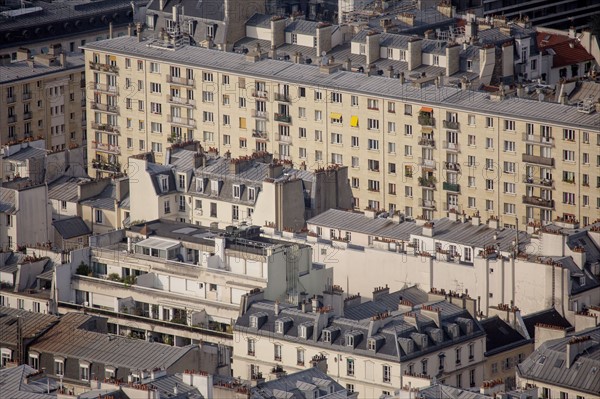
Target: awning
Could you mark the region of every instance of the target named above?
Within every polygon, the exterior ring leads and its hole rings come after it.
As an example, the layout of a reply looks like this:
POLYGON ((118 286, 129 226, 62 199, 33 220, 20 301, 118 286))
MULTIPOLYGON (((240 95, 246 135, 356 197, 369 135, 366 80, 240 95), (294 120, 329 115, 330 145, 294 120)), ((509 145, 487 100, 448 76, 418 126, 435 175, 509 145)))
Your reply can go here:
POLYGON ((421 113, 422 112, 432 113, 433 112, 433 108, 429 107, 422 107, 421 109, 421 113))
POLYGON ((110 55, 109 58, 110 61, 115 61, 116 63, 117 57, 113 55, 110 55))
POLYGON ((358 127, 359 119, 358 121, 358 116, 351 116, 350 125, 352 127, 358 127))
POLYGON ((422 133, 433 133, 433 128, 429 127, 422 127, 421 130, 422 133))
POLYGON ((342 118, 342 114, 340 113, 335 112, 331 112, 330 115, 330 119, 340 119, 342 118))

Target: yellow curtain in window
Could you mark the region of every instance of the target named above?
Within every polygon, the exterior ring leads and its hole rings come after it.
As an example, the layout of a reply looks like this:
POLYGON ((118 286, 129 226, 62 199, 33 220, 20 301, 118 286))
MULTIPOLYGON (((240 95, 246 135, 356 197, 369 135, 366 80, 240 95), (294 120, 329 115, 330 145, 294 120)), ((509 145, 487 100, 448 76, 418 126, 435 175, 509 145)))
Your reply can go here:
POLYGON ((358 127, 359 119, 358 121, 358 116, 351 116, 350 125, 352 127, 358 127))

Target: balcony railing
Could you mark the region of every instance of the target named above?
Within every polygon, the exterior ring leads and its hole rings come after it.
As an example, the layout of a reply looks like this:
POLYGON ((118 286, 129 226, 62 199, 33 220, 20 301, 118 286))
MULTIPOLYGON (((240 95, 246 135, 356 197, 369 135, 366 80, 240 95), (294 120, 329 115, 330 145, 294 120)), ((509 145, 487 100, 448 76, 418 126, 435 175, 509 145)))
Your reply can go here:
POLYGON ((25 112, 23 115, 23 119, 26 120, 28 120, 32 118, 32 112, 25 112))
POLYGON ((291 136, 287 135, 282 135, 280 134, 278 138, 278 140, 286 143, 291 143, 292 141, 292 140, 291 136))
POLYGON ((435 140, 427 137, 421 137, 419 140, 418 144, 422 146, 431 147, 435 147, 435 140))
POLYGON ((190 79, 183 77, 176 77, 171 75, 167 75, 167 82, 170 83, 187 86, 192 87, 196 84, 195 83, 194 79, 190 79))
POLYGON ((434 126, 435 124, 435 118, 431 117, 433 116, 423 115, 419 115, 418 118, 418 123, 423 126, 434 126))
POLYGON ((443 189, 447 191, 456 192, 460 192, 460 184, 457 183, 443 182, 443 189))
POLYGON ((435 209, 436 205, 436 201, 435 200, 427 199, 421 199, 420 197, 419 202, 419 206, 425 208, 435 209))
POLYGON ((289 95, 287 94, 285 94, 276 92, 274 93, 275 101, 286 102, 291 102, 291 99, 289 95))
POLYGON ((548 137, 539 135, 523 133, 523 141, 528 142, 526 143, 531 143, 543 145, 554 146, 554 138, 552 137, 548 137))
POLYGON ((268 120, 268 113, 267 111, 263 111, 254 109, 252 111, 252 117, 268 120))
POLYGON ((428 178, 424 177, 419 177, 418 180, 418 185, 422 187, 435 189, 437 183, 435 178, 433 177, 428 178))
POLYGON ((97 130, 99 130, 114 133, 119 133, 119 128, 116 126, 107 124, 103 124, 95 122, 92 122, 91 127, 92 125, 92 129, 97 130))
POLYGON ((90 61, 89 66, 90 64, 90 69, 98 71, 114 73, 118 73, 120 71, 119 70, 118 66, 109 64, 90 61))
POLYGON ((114 145, 110 144, 95 142, 97 141, 92 141, 92 148, 101 151, 114 154, 119 154, 121 153, 120 148, 118 145, 114 145))
POLYGON ((182 97, 177 97, 170 95, 168 97, 168 102, 171 103, 179 105, 190 106, 194 106, 195 104, 195 100, 182 97))
POLYGON ((17 120, 17 116, 15 115, 9 115, 7 119, 7 122, 10 123, 15 123, 17 120))
POLYGON ((112 163, 104 161, 92 160, 92 168, 95 169, 102 171, 114 173, 119 173, 120 171, 120 164, 118 163, 112 163))
POLYGON ((13 103, 16 102, 16 96, 7 96, 7 104, 13 103))
POLYGON ((118 94, 118 87, 116 86, 112 86, 107 84, 101 83, 92 83, 94 90, 99 91, 107 92, 111 93, 118 94))
POLYGON ((22 100, 25 101, 30 100, 32 98, 32 94, 31 92, 27 92, 22 94, 22 100))
POLYGON ((461 168, 460 164, 456 162, 445 162, 445 166, 446 170, 456 172, 460 172, 461 168))
POLYGON ((443 147, 445 150, 458 152, 460 151, 460 147, 459 143, 455 143, 446 141, 443 141, 443 147))
POLYGON ((546 166, 554 167, 554 158, 549 158, 545 157, 526 154, 522 154, 522 161, 528 163, 536 164, 546 166))
POLYGON ((119 111, 119 107, 113 105, 103 104, 95 102, 91 102, 90 105, 92 109, 110 113, 118 113, 119 111))
POLYGON ((458 130, 459 130, 460 126, 460 123, 457 121, 452 121, 444 120, 443 122, 443 126, 445 129, 458 130))
POLYGON ((195 127, 196 126, 196 122, 194 119, 182 117, 175 116, 171 115, 167 115, 168 122, 172 123, 179 124, 191 127, 195 127))
POLYGON ((261 90, 253 89, 251 92, 252 97, 261 98, 268 98, 268 92, 263 90, 261 90))
POLYGON ((549 208, 554 208, 554 200, 550 200, 544 199, 540 197, 530 196, 523 196, 523 203, 526 204, 540 207, 549 208))
POLYGON ((419 158, 419 165, 423 167, 426 167, 431 169, 435 169, 436 167, 436 161, 432 159, 427 159, 419 158))
POLYGON ((286 114, 275 113, 274 118, 276 121, 281 122, 287 123, 291 123, 291 116, 286 114))
POLYGON ((459 205, 455 204, 450 204, 445 202, 443 205, 443 207, 444 211, 461 212, 461 208, 459 205))
POLYGON ((268 138, 268 133, 265 131, 253 129, 252 134, 253 137, 267 140, 268 138))
POLYGON ((533 185, 543 186, 545 187, 554 188, 554 181, 551 179, 535 177, 530 176, 526 175, 523 175, 523 183, 533 185))

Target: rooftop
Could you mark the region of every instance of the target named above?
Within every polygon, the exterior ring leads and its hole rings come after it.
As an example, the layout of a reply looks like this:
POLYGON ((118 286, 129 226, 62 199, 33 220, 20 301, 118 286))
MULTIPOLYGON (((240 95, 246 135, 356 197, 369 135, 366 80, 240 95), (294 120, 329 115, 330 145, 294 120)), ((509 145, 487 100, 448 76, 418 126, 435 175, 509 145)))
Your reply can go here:
POLYGON ((92 180, 88 178, 78 177, 72 177, 64 175, 48 184, 48 198, 54 200, 60 200, 70 202, 77 202, 79 199, 79 185, 92 180))
POLYGON ((554 308, 548 309, 528 314, 522 317, 524 323, 528 333, 531 339, 535 339, 535 326, 540 323, 564 328, 569 330, 572 329, 572 325, 554 308))
POLYGON ((330 88, 367 95, 378 93, 383 97, 424 104, 473 111, 473 104, 477 104, 477 111, 560 125, 590 129, 600 129, 600 119, 594 114, 581 114, 574 106, 546 103, 521 99, 507 99, 503 101, 490 100, 489 94, 469 91, 463 92, 457 88, 447 87, 438 88, 434 85, 428 85, 422 88, 416 88, 410 83, 401 84, 400 81, 381 76, 368 76, 364 74, 345 71, 341 71, 331 74, 325 74, 313 66, 283 61, 267 59, 256 62, 247 61, 245 54, 230 53, 191 46, 185 46, 174 51, 148 46, 146 41, 139 42, 135 37, 123 37, 87 44, 85 48, 91 50, 104 51, 124 56, 133 54, 150 59, 177 64, 251 76, 258 78, 279 80, 302 85, 330 88))
POLYGON ((480 321, 481 325, 486 333, 486 356, 491 356, 518 346, 527 344, 531 341, 524 337, 503 320, 497 316, 496 316, 480 321))
POLYGON ((37 61, 33 61, 33 66, 30 65, 31 61, 19 61, 13 62, 7 65, 0 65, 0 83, 9 83, 21 80, 32 79, 46 75, 63 72, 68 70, 77 69, 83 69, 84 63, 84 55, 80 53, 69 53, 67 56, 67 65, 63 66, 59 64, 47 66, 37 61))
POLYGON ((539 48, 544 51, 553 55, 552 60, 552 67, 557 68, 590 61, 594 62, 594 58, 580 43, 577 39, 571 38, 566 35, 560 35, 543 32, 537 32, 537 43, 539 48))
POLYGON ((12 346, 17 346, 17 318, 21 319, 23 336, 27 338, 35 338, 58 322, 58 317, 53 315, 38 313, 34 313, 22 310, 0 306, 0 343, 12 346))
POLYGON ((287 398, 302 399, 300 398, 311 399, 315 397, 321 397, 335 393, 341 393, 341 397, 347 397, 345 388, 317 367, 312 367, 259 384, 255 387, 251 389, 250 398, 255 399, 287 398), (318 392, 318 395, 314 394, 309 397, 307 393, 318 392))
POLYGON ((91 234, 91 231, 82 218, 78 216, 57 220, 52 222, 52 224, 57 231, 60 236, 64 239, 69 239, 82 236, 91 234))
POLYGON ((56 399, 56 394, 54 391, 59 387, 57 381, 46 377, 33 379, 28 381, 28 376, 36 374, 39 372, 28 365, 21 365, 16 367, 0 369, 0 379, 2 387, 2 396, 6 398, 15 399, 56 399), (46 393, 49 388, 52 393, 46 393))

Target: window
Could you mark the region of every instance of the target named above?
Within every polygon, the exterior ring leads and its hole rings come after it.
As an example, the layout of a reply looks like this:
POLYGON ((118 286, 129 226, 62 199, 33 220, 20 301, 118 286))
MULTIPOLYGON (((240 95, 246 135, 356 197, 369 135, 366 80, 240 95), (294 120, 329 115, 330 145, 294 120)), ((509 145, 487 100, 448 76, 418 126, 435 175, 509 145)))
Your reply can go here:
POLYGON ((355 390, 354 384, 347 383, 346 385, 346 389, 348 393, 354 393, 354 388, 355 390))
POLYGON ((486 200, 486 211, 493 211, 494 209, 494 204, 492 200, 486 200))
POLYGON ((369 170, 378 172, 379 170, 379 161, 377 160, 368 159, 368 168, 369 170))
POLYGON ((563 129, 563 139, 567 141, 575 141, 575 131, 572 129, 563 129))
POLYGON ((170 213, 170 202, 169 200, 165 200, 164 205, 164 213, 166 214, 170 213))
POLYGON ((470 387, 475 387, 476 382, 475 381, 475 370, 473 369, 474 370, 470 370, 469 373, 470 387))
POLYGON ((343 163, 343 158, 341 154, 332 153, 332 161, 331 161, 333 164, 337 164, 342 165, 343 163))
POLYGON ((516 173, 516 163, 512 162, 508 162, 506 160, 503 164, 504 168, 503 169, 504 173, 508 174, 512 174, 516 173))
POLYGON ((64 361, 62 360, 55 360, 54 363, 54 374, 58 376, 64 376, 64 361))
POLYGON ((29 356, 29 363, 28 361, 29 366, 36 370, 39 370, 39 355, 31 353, 29 356))
POLYGON ((421 362, 421 374, 428 375, 428 359, 423 359, 421 362))
POLYGON ((150 89, 151 93, 161 93, 161 84, 159 83, 155 83, 151 82, 150 85, 150 89))
POLYGON ((103 214, 102 210, 98 209, 96 209, 95 212, 95 217, 96 223, 101 224, 103 223, 103 214))
POLYGON ((214 80, 213 74, 208 72, 203 72, 202 77, 204 82, 213 82, 214 80))
POLYGON ((474 359, 475 348, 474 343, 470 343, 468 347, 469 357, 469 361, 475 360, 474 359))
POLYGON ((516 183, 504 182, 504 193, 509 194, 515 194, 516 190, 516 183))
POLYGON ((152 151, 158 153, 162 153, 162 143, 154 142, 152 142, 152 151))
POLYGON ((332 103, 342 103, 342 93, 336 92, 332 92, 331 95, 331 99, 332 103))
POLYGON ((396 164, 394 163, 388 163, 388 173, 391 174, 395 174, 396 172, 396 164))
POLYGON ((378 110, 379 109, 378 104, 378 100, 374 99, 368 99, 367 101, 368 109, 374 110, 378 110))
POLYGON ((390 382, 391 380, 391 366, 387 365, 383 365, 383 382, 390 382))
POLYGON ((515 121, 513 120, 504 120, 504 130, 511 131, 515 131, 515 121))
POLYGON ((368 142, 368 149, 371 150, 379 150, 379 140, 373 139, 369 139, 368 142))
POLYGON ((319 90, 315 90, 314 93, 314 100, 317 101, 322 101, 323 99, 323 92, 319 90))
POLYGON ((351 184, 352 188, 359 188, 359 178, 353 177, 351 179, 351 184))
POLYGON ((412 131, 412 125, 408 124, 405 124, 404 129, 404 135, 408 136, 412 136, 413 132, 412 131))
POLYGON ((575 193, 569 192, 563 192, 563 203, 566 204, 571 205, 575 205, 575 193))
POLYGON ((354 376, 354 370, 355 372, 354 365, 354 359, 348 358, 346 359, 346 363, 347 375, 350 376, 354 376))
POLYGON ((493 149, 494 147, 493 138, 486 138, 486 149, 493 149))
POLYGON ((514 141, 504 141, 504 151, 507 152, 515 152, 515 150, 516 146, 514 141))
POLYGON ((83 381, 89 381, 89 365, 80 365, 80 379, 83 381))
POLYGON ((486 122, 485 126, 488 128, 493 128, 494 126, 494 122, 493 118, 490 117, 486 117, 486 122))
POLYGON ((380 190, 380 182, 377 180, 368 180, 368 190, 371 191, 379 192, 380 190))
POLYGON ((388 128, 388 133, 391 134, 395 134, 396 132, 396 123, 394 122, 388 122, 387 126, 388 128))
POLYGON ((516 214, 516 204, 506 203, 504 205, 504 213, 507 214, 512 215, 516 214))
POLYGON ((567 150, 563 150, 563 160, 566 161, 574 162, 576 159, 575 155, 575 151, 567 150))
POLYGON ((371 130, 379 130, 379 120, 375 119, 368 118, 367 121, 368 129, 371 130))
POLYGON ((342 135, 338 133, 332 133, 331 136, 331 143, 334 144, 342 144, 342 135))
POLYGON ((396 184, 394 183, 388 183, 388 191, 390 195, 396 195, 396 184))
MULTIPOLYGON (((254 356, 255 354, 255 340, 253 339, 248 339, 247 344, 247 354, 251 356, 254 356)), ((252 318, 251 319, 252 321, 252 318)))
POLYGON ((281 361, 282 359, 282 346, 279 344, 274 344, 274 360, 277 361, 281 361))

